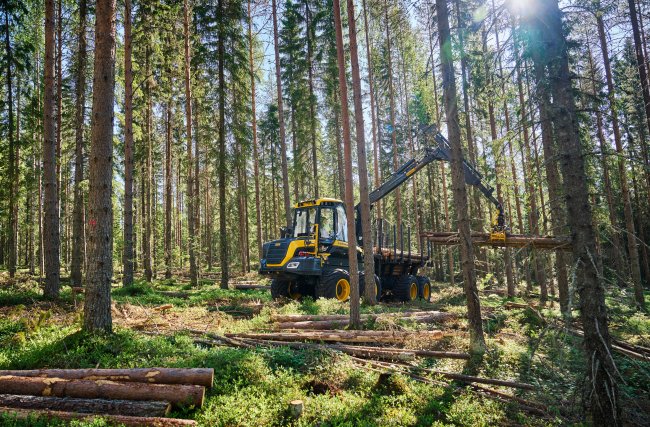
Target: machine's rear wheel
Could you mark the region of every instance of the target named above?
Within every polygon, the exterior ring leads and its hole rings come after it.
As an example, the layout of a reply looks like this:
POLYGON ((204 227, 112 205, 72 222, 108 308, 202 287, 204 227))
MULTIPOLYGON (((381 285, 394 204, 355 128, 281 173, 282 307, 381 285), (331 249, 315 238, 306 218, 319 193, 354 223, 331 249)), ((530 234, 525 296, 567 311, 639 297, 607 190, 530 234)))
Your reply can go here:
MULTIPOLYGON (((381 296, 381 283, 379 278, 375 273, 374 277, 375 287, 375 295, 376 301, 380 301, 379 300, 381 296)), ((365 275, 364 273, 360 273, 359 278, 359 282, 360 296, 363 297, 365 292, 365 275)))
POLYGON ((403 275, 398 278, 395 284, 393 292, 396 298, 401 301, 406 302, 413 301, 417 299, 418 295, 418 282, 415 276, 409 275, 403 275))
POLYGON ((274 278, 271 283, 271 294, 273 299, 290 298, 296 300, 302 296, 299 290, 298 282, 278 278, 274 278))
POLYGON ((425 276, 417 276, 418 287, 418 291, 419 297, 425 300, 425 301, 429 301, 431 296, 431 284, 429 278, 425 276))
POLYGON ((349 275, 345 270, 339 269, 334 269, 332 270, 324 271, 317 285, 317 289, 316 296, 324 298, 335 298, 340 301, 347 301, 349 298, 351 289, 350 284, 349 275))

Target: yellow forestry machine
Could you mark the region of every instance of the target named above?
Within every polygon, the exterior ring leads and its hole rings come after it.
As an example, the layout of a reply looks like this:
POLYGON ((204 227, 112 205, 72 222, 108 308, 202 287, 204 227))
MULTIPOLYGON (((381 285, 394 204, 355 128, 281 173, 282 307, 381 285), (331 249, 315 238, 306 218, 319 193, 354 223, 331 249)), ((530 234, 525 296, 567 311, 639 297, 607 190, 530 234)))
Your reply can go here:
MULTIPOLYGON (((349 278, 347 220, 344 202, 333 197, 302 201, 294 206, 292 227, 281 229, 282 238, 263 244, 263 258, 260 262, 260 274, 272 276, 271 291, 273 298, 289 297, 295 299, 305 296, 333 298, 343 302, 350 297, 350 283, 349 278)), ((430 281, 426 276, 418 275, 418 270, 430 259, 430 246, 428 255, 411 253, 410 231, 407 235, 407 251, 404 250, 404 237, 403 228, 400 223, 399 249, 396 226, 392 226, 392 232, 385 233, 380 222, 374 244, 375 272, 374 285, 377 299, 388 294, 401 301, 412 301, 418 298, 429 300, 431 289, 430 281), (389 235, 393 235, 392 248, 383 247, 389 235)), ((422 154, 408 161, 395 171, 384 183, 369 194, 371 206, 392 192, 425 166, 435 160, 451 161, 451 148, 447 139, 432 125, 421 130, 425 136, 432 136, 437 146, 434 148, 427 146, 422 154)), ((463 159, 465 182, 478 188, 497 208, 492 227, 491 240, 505 241, 506 235, 505 219, 502 206, 493 195, 493 188, 483 183, 481 174, 475 168, 463 159)), ((362 234, 359 205, 356 205, 356 231, 358 242, 358 255, 359 271, 363 273, 362 234)), ((360 292, 362 296, 366 281, 364 275, 360 273, 360 292)))

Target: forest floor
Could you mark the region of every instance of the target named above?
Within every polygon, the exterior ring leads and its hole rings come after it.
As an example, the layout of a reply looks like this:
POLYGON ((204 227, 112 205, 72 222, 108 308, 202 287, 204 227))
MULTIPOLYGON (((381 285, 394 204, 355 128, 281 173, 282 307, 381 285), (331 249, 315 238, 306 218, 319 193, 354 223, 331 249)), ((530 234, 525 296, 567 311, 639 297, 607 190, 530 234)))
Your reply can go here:
MULTIPOLYGON (((501 425, 585 425, 581 401, 584 361, 579 338, 563 329, 557 304, 539 310, 528 308, 508 308, 507 301, 526 303, 525 299, 506 299, 489 290, 480 292, 488 350, 481 362, 444 359, 418 359, 415 365, 447 372, 471 372, 475 375, 534 384, 536 391, 491 387, 546 406, 546 416, 532 415, 516 403, 505 403, 486 398, 469 387, 434 377, 428 385, 398 373, 387 377, 345 355, 324 349, 297 350, 284 347, 245 349, 196 342, 189 329, 218 333, 272 330, 272 314, 347 314, 350 305, 330 300, 272 301, 268 290, 221 290, 213 279, 204 279, 193 289, 185 279, 158 280, 150 284, 140 282, 128 289, 115 285, 113 292, 113 336, 88 336, 80 332, 84 295, 74 295, 69 286, 64 286, 59 302, 44 301, 37 280, 22 273, 15 282, 0 272, 0 369, 170 367, 214 367, 215 379, 202 408, 173 412, 173 416, 196 419, 202 426, 345 425, 383 426, 392 425, 438 425, 488 426, 501 425), (306 410, 297 421, 286 411, 289 401, 303 399, 306 410), (169 310, 154 310, 162 304, 174 304, 169 310)), ((459 319, 446 323, 424 325, 405 320, 371 321, 364 325, 365 329, 390 330, 443 329, 445 338, 436 342, 407 342, 404 347, 467 352, 468 342, 462 289, 435 282, 431 302, 389 303, 362 307, 362 313, 398 311, 409 309, 440 310, 458 313, 459 319)), ((622 375, 621 398, 626 425, 650 425, 650 361, 639 361, 617 353, 613 354, 622 375)), ((650 348, 650 317, 633 309, 631 290, 608 289, 612 334, 619 340, 650 348)), ((23 426, 37 424, 0 417, 0 425, 23 426)), ((104 425, 96 420, 90 424, 77 421, 74 425, 104 425)), ((246 279, 258 280, 253 274, 246 279)))

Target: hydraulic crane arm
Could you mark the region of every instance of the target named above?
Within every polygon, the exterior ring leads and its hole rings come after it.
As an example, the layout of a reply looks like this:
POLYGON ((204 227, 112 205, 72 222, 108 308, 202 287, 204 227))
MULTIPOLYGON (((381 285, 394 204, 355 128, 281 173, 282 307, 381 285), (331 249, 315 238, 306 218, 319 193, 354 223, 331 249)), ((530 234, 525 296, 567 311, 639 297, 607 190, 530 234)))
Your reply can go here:
MULTIPOLYGON (((436 143, 434 148, 427 146, 422 154, 408 161, 400 167, 382 184, 369 194, 370 205, 372 205, 385 197, 405 182, 413 175, 430 163, 436 160, 443 161, 451 161, 451 148, 448 140, 436 129, 435 125, 429 125, 421 131, 425 136, 433 134, 433 138, 436 143)), ((468 184, 476 187, 495 205, 498 211, 497 216, 493 222, 493 232, 505 232, 505 218, 501 204, 494 195, 494 189, 490 186, 484 183, 482 175, 475 168, 463 158, 463 166, 465 181, 468 184)), ((359 205, 355 206, 358 212, 359 205)))

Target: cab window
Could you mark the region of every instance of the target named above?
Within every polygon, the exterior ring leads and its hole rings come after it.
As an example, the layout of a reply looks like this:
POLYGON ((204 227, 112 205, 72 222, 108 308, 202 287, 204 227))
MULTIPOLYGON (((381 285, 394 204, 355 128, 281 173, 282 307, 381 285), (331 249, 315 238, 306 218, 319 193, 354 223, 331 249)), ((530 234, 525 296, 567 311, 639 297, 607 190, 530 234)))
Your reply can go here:
POLYGON ((295 215, 294 224, 295 224, 293 237, 301 237, 311 235, 316 218, 316 209, 312 207, 313 208, 300 208, 295 210, 295 215))
POLYGON ((335 224, 336 232, 336 239, 346 242, 348 241, 347 230, 347 221, 346 217, 345 208, 341 205, 336 206, 336 226, 335 224))
POLYGON ((334 209, 330 207, 321 207, 320 210, 319 233, 320 234, 319 238, 323 240, 333 240, 336 234, 334 229, 335 223, 334 218, 335 216, 334 209))

